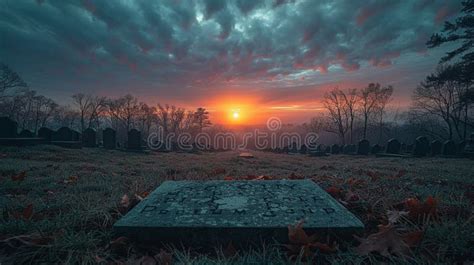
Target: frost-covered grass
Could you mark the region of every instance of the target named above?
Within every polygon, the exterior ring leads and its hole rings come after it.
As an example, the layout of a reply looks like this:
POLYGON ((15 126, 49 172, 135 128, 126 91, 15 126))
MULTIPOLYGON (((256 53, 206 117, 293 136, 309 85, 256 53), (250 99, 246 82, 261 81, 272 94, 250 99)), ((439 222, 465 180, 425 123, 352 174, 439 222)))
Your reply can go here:
MULTIPOLYGON (((425 230, 425 235, 411 257, 393 257, 385 258, 378 255, 360 256, 355 253, 356 241, 340 242, 338 251, 332 254, 316 254, 313 261, 317 263, 347 264, 391 262, 396 263, 451 263, 473 261, 474 229, 473 221, 474 173, 472 160, 439 158, 382 158, 340 155, 325 157, 314 157, 254 152, 255 159, 240 159, 237 152, 202 153, 198 154, 172 153, 134 153, 85 148, 78 150, 49 146, 38 146, 25 148, 0 148, 0 209, 3 213, 0 219, 0 264, 43 263, 97 263, 118 262, 133 263, 147 256, 155 256, 160 250, 128 243, 119 251, 109 243, 115 239, 111 227, 120 216, 116 209, 124 193, 132 196, 153 190, 165 180, 241 178, 247 176, 270 176, 276 179, 295 177, 310 178, 324 188, 335 187, 357 194, 357 203, 351 203, 346 206, 366 224, 366 231, 358 236, 364 237, 377 231, 377 225, 384 222, 386 211, 408 198, 418 197, 421 201, 430 196, 437 198, 439 218, 419 225, 407 221, 405 226, 425 230), (10 178, 23 171, 27 172, 24 181, 14 181, 10 178), (33 211, 30 216, 26 209, 31 203, 33 211), (401 176, 395 177, 400 170, 407 172, 401 176)), ((185 250, 172 246, 164 251, 171 254, 173 263, 195 264, 289 264, 285 250, 277 246, 270 245, 251 250, 240 250, 235 256, 227 254, 216 246, 216 251, 185 250)))

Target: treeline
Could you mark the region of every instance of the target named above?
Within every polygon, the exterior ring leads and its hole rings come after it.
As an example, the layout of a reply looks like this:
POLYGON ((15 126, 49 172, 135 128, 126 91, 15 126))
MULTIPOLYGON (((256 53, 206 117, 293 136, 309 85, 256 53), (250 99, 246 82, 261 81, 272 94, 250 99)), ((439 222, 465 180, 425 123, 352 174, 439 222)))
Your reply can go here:
POLYGON ((0 116, 6 116, 16 121, 20 130, 26 129, 36 133, 40 127, 47 127, 55 129, 65 126, 81 132, 88 128, 99 129, 111 127, 117 131, 119 136, 125 136, 128 131, 134 128, 140 130, 145 138, 151 130, 160 126, 163 130, 165 136, 171 133, 179 134, 183 132, 196 133, 211 125, 208 111, 204 108, 199 108, 193 111, 167 104, 152 106, 140 101, 132 95, 127 95, 117 98, 111 98, 79 93, 72 96, 72 106, 63 106, 29 88, 19 75, 13 71, 8 66, 1 64, 0 69, 0 116))
POLYGON ((447 53, 441 60, 436 72, 429 75, 414 89, 411 108, 393 118, 388 122, 383 121, 387 104, 390 100, 394 89, 389 86, 383 87, 378 84, 370 84, 366 87, 361 89, 342 89, 336 88, 325 94, 323 102, 326 111, 321 115, 312 119, 311 123, 307 125, 311 130, 329 132, 337 135, 342 144, 349 142, 353 143, 356 139, 368 139, 372 142, 384 143, 383 138, 396 137, 400 139, 400 135, 426 135, 434 139, 445 139, 463 141, 468 138, 474 127, 473 109, 474 101, 474 25, 473 21, 474 1, 470 0, 462 2, 462 8, 460 14, 453 22, 447 21, 441 33, 433 34, 427 44, 430 49, 451 42, 460 43, 459 47, 447 53))
POLYGON ((335 88, 325 93, 323 100, 323 105, 326 111, 311 120, 308 125, 309 129, 318 133, 324 131, 336 134, 339 138, 341 144, 352 143, 360 139, 368 139, 368 130, 372 131, 375 124, 380 132, 380 137, 385 127, 384 118, 386 107, 390 100, 394 90, 392 86, 388 86, 384 87, 377 83, 370 83, 367 87, 360 89, 353 88, 351 89, 343 89, 335 88))

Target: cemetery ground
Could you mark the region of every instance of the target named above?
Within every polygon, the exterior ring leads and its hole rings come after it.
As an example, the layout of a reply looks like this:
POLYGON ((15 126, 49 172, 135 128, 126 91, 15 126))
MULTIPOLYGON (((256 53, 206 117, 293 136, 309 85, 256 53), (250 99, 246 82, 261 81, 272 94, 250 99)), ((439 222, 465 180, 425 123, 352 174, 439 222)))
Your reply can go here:
POLYGON ((194 154, 182 153, 137 153, 93 148, 69 149, 53 146, 35 146, 27 148, 5 147, 0 148, 0 207, 3 213, 0 218, 0 264, 38 263, 167 264, 285 264, 296 262, 344 264, 377 263, 385 262, 400 264, 462 263, 473 262, 474 228, 473 221, 474 173, 472 160, 436 157, 410 158, 340 155, 321 157, 254 152, 254 158, 241 158, 238 152, 219 152, 194 154), (308 239, 299 227, 291 229, 289 246, 270 244, 251 249, 235 249, 231 244, 210 249, 191 249, 178 246, 144 246, 113 235, 112 225, 136 202, 167 180, 249 179, 312 179, 364 222, 365 229, 353 237, 344 239, 331 237, 308 239))

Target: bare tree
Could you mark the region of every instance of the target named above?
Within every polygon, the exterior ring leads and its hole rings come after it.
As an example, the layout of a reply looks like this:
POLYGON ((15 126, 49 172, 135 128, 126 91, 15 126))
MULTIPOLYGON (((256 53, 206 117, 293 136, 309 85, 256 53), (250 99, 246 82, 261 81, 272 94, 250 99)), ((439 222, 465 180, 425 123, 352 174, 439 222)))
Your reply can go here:
POLYGON ((387 105, 390 101, 394 90, 392 86, 389 86, 381 88, 378 98, 378 101, 376 105, 376 112, 378 116, 379 130, 379 142, 381 141, 383 132, 384 124, 384 120, 385 110, 387 105))
POLYGON ((115 119, 125 128, 127 132, 134 126, 134 120, 138 114, 139 108, 138 100, 134 97, 129 94, 114 100, 110 100, 108 103, 108 112, 111 117, 115 119))
POLYGON ((323 103, 328 112, 330 120, 331 121, 325 129, 326 131, 338 134, 342 144, 345 144, 345 137, 347 132, 349 128, 349 120, 346 102, 344 98, 344 92, 337 88, 335 88, 328 92, 324 96, 323 103))
POLYGON ((139 124, 140 130, 141 131, 143 132, 145 136, 148 136, 150 129, 151 128, 153 123, 157 120, 156 109, 155 107, 151 107, 146 104, 147 103, 140 102, 139 105, 138 117, 137 119, 139 124))
POLYGON ((27 87, 27 85, 17 73, 10 69, 7 65, 3 64, 0 64, 0 98, 5 96, 5 93, 10 89, 18 87, 23 87, 23 88, 27 87))
POLYGON ((91 97, 90 95, 86 95, 82 93, 77 93, 79 94, 74 94, 72 97, 74 103, 78 109, 79 114, 80 116, 80 120, 81 132, 83 132, 86 128, 85 129, 86 117, 88 113, 89 113, 91 97))
POLYGON ((426 77, 425 81, 420 84, 415 90, 413 95, 414 109, 423 115, 433 115, 443 120, 448 130, 448 138, 452 140, 454 127, 453 120, 455 109, 459 99, 457 93, 455 82, 443 80, 447 69, 445 66, 439 66, 435 74, 432 74, 426 77))
POLYGON ((370 83, 368 86, 360 90, 359 94, 360 102, 360 110, 362 115, 363 123, 363 138, 366 139, 367 135, 367 130, 369 119, 371 119, 373 116, 377 106, 379 94, 381 88, 380 84, 376 83, 370 83))
POLYGON ((349 122, 349 127, 350 139, 350 143, 353 143, 353 139, 354 123, 356 116, 357 105, 359 101, 359 98, 357 93, 357 89, 348 89, 346 92, 342 91, 340 92, 342 97, 344 100, 344 105, 345 105, 343 109, 345 113, 345 116, 348 118, 349 122))
POLYGON ((200 133, 205 127, 209 127, 212 124, 209 118, 209 113, 205 108, 199 107, 194 113, 194 118, 197 125, 200 133))

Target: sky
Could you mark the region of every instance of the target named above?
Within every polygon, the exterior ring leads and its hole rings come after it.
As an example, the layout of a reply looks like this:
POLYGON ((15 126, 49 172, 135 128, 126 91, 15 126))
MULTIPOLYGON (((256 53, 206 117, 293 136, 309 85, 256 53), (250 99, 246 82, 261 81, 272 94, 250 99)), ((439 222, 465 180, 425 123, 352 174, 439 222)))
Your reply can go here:
POLYGON ((432 34, 440 30, 445 20, 453 18, 460 9, 460 1, 433 0, 375 1, 368 0, 326 1, 304 0, 163 0, 159 1, 137 0, 0 0, 0 60, 19 73, 31 88, 60 102, 69 103, 71 94, 80 92, 115 97, 131 93, 148 104, 167 103, 187 108, 207 107, 213 114, 240 111, 242 116, 264 117, 278 115, 287 120, 304 121, 322 109, 320 101, 324 92, 333 87, 346 88, 360 88, 372 82, 395 86, 393 108, 407 108, 412 91, 424 77, 435 69, 440 58, 450 47, 427 49, 426 42, 432 34))

